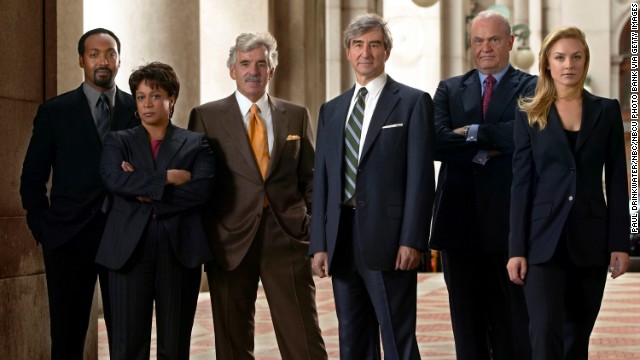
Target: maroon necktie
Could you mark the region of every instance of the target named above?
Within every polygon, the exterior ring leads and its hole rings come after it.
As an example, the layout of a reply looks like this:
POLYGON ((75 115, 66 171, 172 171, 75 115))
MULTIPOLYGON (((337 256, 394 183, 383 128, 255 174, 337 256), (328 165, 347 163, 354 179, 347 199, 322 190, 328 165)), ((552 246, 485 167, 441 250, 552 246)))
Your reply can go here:
POLYGON ((151 149, 153 154, 154 160, 158 157, 157 156, 162 140, 151 140, 151 149))
POLYGON ((493 93, 493 87, 496 81, 496 79, 491 75, 489 75, 485 80, 485 87, 484 94, 482 100, 482 105, 483 119, 485 119, 490 101, 493 93))

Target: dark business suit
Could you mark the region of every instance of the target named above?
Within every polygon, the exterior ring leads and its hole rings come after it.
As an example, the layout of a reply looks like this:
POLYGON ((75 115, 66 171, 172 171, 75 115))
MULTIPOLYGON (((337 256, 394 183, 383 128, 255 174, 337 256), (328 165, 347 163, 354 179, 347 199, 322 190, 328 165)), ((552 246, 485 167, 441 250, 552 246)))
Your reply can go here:
POLYGON ((575 147, 571 148, 555 107, 551 106, 547 127, 543 130, 528 125, 527 115, 521 111, 516 113, 515 134, 516 148, 513 159, 513 177, 509 249, 510 256, 527 257, 529 267, 525 283, 525 293, 531 317, 531 337, 535 359, 587 359, 589 337, 600 307, 611 252, 628 252, 630 219, 628 209, 627 174, 623 128, 618 101, 599 97, 583 91, 582 120, 575 147), (606 197, 603 192, 603 166, 606 197))
POLYGON ((100 169, 106 187, 113 195, 113 204, 95 261, 109 269, 109 288, 113 321, 110 354, 112 359, 145 359, 149 356, 153 305, 155 300, 158 335, 158 354, 171 359, 187 359, 189 355, 189 344, 199 289, 202 263, 212 259, 200 212, 202 206, 210 197, 214 175, 214 159, 208 143, 202 135, 169 125, 155 160, 145 128, 141 126, 109 134, 106 139, 100 169), (193 177, 187 183, 178 186, 165 184, 168 169, 180 169, 190 171, 193 177), (124 160, 134 167, 134 172, 125 172, 121 166, 124 160), (144 202, 135 198, 142 195, 149 198, 151 202, 144 202))
POLYGON ((213 199, 207 208, 205 221, 216 261, 206 265, 212 300, 217 358, 223 359, 253 359, 254 313, 259 279, 261 281, 268 300, 282 359, 322 359, 327 357, 318 323, 315 301, 315 286, 307 256, 308 247, 313 168, 314 138, 306 108, 269 96, 269 103, 273 125, 274 141, 268 169, 264 181, 254 157, 236 96, 233 94, 227 98, 204 104, 193 109, 190 116, 189 129, 204 133, 210 142, 216 159, 216 180, 213 199), (268 207, 264 207, 265 195, 268 200, 268 207))
POLYGON ((507 261, 510 187, 512 178, 511 157, 513 150, 513 123, 516 100, 521 96, 532 91, 535 86, 535 77, 510 67, 495 88, 484 121, 482 117, 482 87, 477 70, 442 81, 435 94, 436 160, 441 161, 430 244, 431 248, 442 251, 443 269, 448 289, 457 359, 528 359, 529 347, 526 338, 528 323, 522 290, 510 282, 505 268, 507 261), (456 134, 452 130, 471 124, 479 124, 476 142, 468 142, 463 136, 456 134), (483 165, 472 162, 480 149, 500 151, 500 155, 493 157, 483 165))
MULTIPOLYGON (((42 245, 47 279, 51 328, 52 359, 82 359, 83 350, 95 285, 99 269, 94 262, 96 252, 104 226, 105 216, 101 209, 105 200, 106 192, 99 174, 99 166, 102 144, 86 97, 81 87, 48 100, 40 106, 34 120, 33 132, 25 158, 21 178, 20 191, 23 207, 27 212, 27 222, 35 240, 42 245), (47 197, 47 184, 51 175, 51 191, 47 197)), ((125 129, 138 123, 133 114, 135 107, 133 97, 117 89, 112 118, 112 130, 125 129)), ((109 325, 108 311, 105 317, 109 325)))
POLYGON ((329 273, 332 277, 340 332, 340 354, 343 359, 376 358, 380 356, 378 335, 380 330, 386 359, 416 359, 420 357, 415 336, 416 314, 416 271, 394 271, 399 245, 407 246, 426 252, 434 190, 432 101, 429 94, 401 84, 388 77, 374 110, 360 157, 356 180, 355 211, 343 206, 343 172, 345 124, 355 87, 323 105, 320 110, 318 126, 318 143, 315 162, 312 228, 310 255, 326 251, 328 255, 329 273))

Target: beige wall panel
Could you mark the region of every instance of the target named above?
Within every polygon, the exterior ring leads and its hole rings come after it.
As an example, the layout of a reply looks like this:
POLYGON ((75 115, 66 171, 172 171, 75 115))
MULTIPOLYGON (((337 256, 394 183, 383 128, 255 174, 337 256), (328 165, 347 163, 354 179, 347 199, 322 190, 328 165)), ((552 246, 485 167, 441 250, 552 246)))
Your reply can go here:
POLYGON ((24 214, 21 205, 19 193, 20 176, 22 169, 22 164, 31 134, 33 119, 37 109, 38 103, 9 99, 0 97, 0 109, 4 109, 0 114, 0 164, 2 164, 2 173, 0 177, 0 217, 15 216, 23 216, 24 214))
MULTIPOLYGON (((13 217, 11 218, 0 218, 0 248, 3 248, 0 252, 0 279, 10 278, 28 275, 39 274, 44 272, 44 268, 41 249, 33 239, 25 221, 24 217, 13 217)), ((5 304, 0 301, 4 305, 0 307, 0 313, 5 304)))
POLYGON ((3 36, 0 37, 0 47, 3 51, 0 57, 0 67, 3 75, 0 84, 0 98, 9 98, 34 101, 39 101, 43 93, 43 86, 41 78, 43 66, 43 55, 42 38, 43 30, 42 7, 42 0, 22 0, 20 1, 3 1, 0 13, 0 22, 3 36))
POLYGON ((0 279, 0 320, 2 324, 2 331, 0 331, 0 359, 45 359, 49 358, 50 341, 49 337, 48 306, 46 295, 46 289, 45 276, 41 274, 29 276, 0 279))

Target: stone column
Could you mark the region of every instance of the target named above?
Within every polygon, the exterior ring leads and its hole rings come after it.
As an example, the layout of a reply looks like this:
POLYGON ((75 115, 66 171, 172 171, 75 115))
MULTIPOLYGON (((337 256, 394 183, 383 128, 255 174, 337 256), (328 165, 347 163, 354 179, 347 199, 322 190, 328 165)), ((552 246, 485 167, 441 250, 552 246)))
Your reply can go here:
POLYGON ((4 2, 0 17, 0 30, 5 36, 0 37, 0 47, 6 50, 0 58, 0 68, 4 69, 0 90, 0 144, 0 165, 4 172, 0 180, 0 274, 0 359, 44 359, 50 357, 48 306, 42 254, 32 237, 27 227, 19 195, 19 181, 24 157, 32 129, 32 122, 38 105, 47 97, 55 95, 56 39, 56 5, 54 1, 34 0, 4 2))
MULTIPOLYGON (((428 92, 433 96, 440 80, 442 55, 441 49, 451 47, 455 52, 464 50, 464 27, 449 35, 452 44, 445 43, 441 44, 441 28, 440 24, 441 18, 440 8, 443 1, 439 1, 434 5, 427 7, 418 6, 412 0, 395 0, 391 2, 385 2, 384 14, 393 38, 393 47, 386 65, 385 69, 392 78, 402 83, 428 92)), ((462 15, 458 16, 462 20, 462 15)))
POLYGON ((441 28, 440 35, 441 39, 440 52, 441 59, 440 63, 441 67, 441 78, 445 79, 453 76, 462 74, 470 69, 467 53, 468 36, 467 31, 467 21, 466 16, 471 12, 469 0, 457 1, 446 1, 440 0, 440 20, 441 28))
MULTIPOLYGON (((269 31, 269 0, 238 0, 223 2, 201 0, 200 5, 200 17, 201 21, 200 32, 200 77, 201 81, 200 88, 200 103, 208 102, 229 96, 236 88, 236 82, 230 78, 229 70, 226 66, 230 47, 234 45, 236 37, 242 32, 262 32, 269 31)), ((277 37, 279 47, 288 45, 281 42, 277 37)), ((279 75, 280 68, 276 72, 276 79, 279 75)))
POLYGON ((270 2, 269 28, 278 41, 279 63, 271 84, 271 92, 274 96, 289 100, 295 103, 306 106, 309 110, 312 121, 315 125, 320 106, 325 100, 325 0, 311 0, 307 1, 289 0, 275 0, 270 2))

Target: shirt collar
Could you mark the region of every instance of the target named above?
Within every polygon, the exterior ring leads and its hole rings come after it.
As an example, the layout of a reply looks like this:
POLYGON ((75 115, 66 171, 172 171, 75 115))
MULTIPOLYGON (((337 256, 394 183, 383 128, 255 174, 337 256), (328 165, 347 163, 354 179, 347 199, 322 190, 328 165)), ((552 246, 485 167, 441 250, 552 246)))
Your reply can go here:
MULTIPOLYGON (((245 96, 236 90, 235 95, 237 101, 240 108, 241 113, 244 117, 248 113, 253 102, 251 101, 245 96)), ((269 106, 268 95, 265 91, 265 93, 256 103, 260 109, 262 115, 266 114, 269 110, 269 106)))
MULTIPOLYGON (((96 106, 97 102, 99 98, 102 93, 92 87, 85 82, 84 81, 82 86, 84 94, 87 98, 90 105, 96 106)), ((105 91, 104 94, 106 94, 109 99, 111 107, 113 107, 115 103, 116 86, 113 86, 112 88, 105 91)))
POLYGON ((360 85, 356 81, 354 94, 353 99, 354 102, 361 87, 365 87, 370 95, 377 95, 385 85, 387 81, 387 73, 383 72, 364 86, 360 85))
MULTIPOLYGON (((500 81, 509 69, 510 65, 508 64, 505 68, 500 71, 496 73, 492 74, 496 81, 495 85, 499 84, 500 81)), ((480 82, 483 85, 485 80, 488 76, 488 74, 483 74, 482 72, 478 71, 480 82)))

